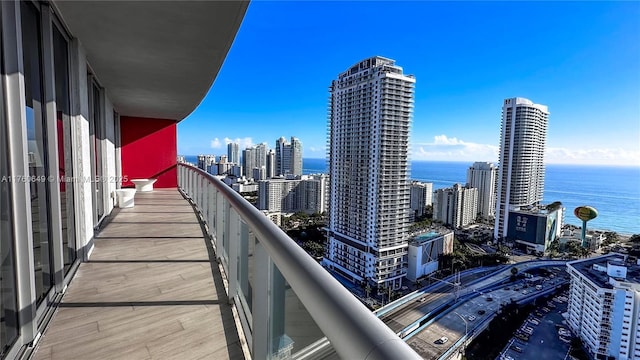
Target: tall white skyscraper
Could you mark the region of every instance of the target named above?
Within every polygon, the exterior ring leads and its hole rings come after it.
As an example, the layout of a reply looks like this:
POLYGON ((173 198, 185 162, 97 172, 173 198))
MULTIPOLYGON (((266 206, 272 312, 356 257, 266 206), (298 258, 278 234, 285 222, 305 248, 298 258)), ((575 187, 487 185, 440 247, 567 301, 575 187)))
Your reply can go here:
POLYGON ((255 146, 256 152, 256 167, 261 169, 264 168, 266 169, 267 146, 267 144, 266 143, 262 143, 255 146))
POLYGON ((355 64, 333 81, 330 88, 329 145, 330 203, 327 253, 324 260, 325 265, 356 283, 365 281, 378 286, 399 288, 407 272, 407 236, 410 219, 410 194, 408 176, 408 155, 409 129, 413 113, 415 77, 403 75, 403 69, 395 64, 394 60, 381 57, 372 57, 355 64))
POLYGON ((497 195, 497 201, 494 237, 500 239, 507 236, 509 210, 517 210, 524 207, 538 204, 543 198, 545 172, 544 157, 549 112, 547 106, 534 103, 526 98, 510 98, 504 100, 502 111, 502 122, 497 195))
POLYGON ((485 219, 493 218, 495 216, 496 202, 497 172, 497 168, 494 164, 487 162, 475 162, 467 171, 467 187, 469 187, 478 189, 478 213, 485 219))
POLYGON ((240 163, 240 155, 239 144, 237 143, 232 143, 234 142, 227 144, 227 161, 234 164, 239 165, 240 163))

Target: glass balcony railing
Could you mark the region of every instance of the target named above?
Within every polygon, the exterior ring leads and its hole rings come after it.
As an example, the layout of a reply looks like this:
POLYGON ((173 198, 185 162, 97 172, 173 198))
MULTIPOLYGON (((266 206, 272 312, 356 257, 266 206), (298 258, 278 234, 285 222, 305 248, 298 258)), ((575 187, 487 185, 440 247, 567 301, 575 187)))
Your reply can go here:
POLYGON ((254 359, 315 359, 319 358, 368 359, 421 359, 412 349, 350 293, 267 217, 221 181, 199 169, 185 164, 178 164, 178 181, 180 189, 198 209, 199 216, 209 235, 218 260, 225 272, 228 297, 236 307, 243 331, 254 359))

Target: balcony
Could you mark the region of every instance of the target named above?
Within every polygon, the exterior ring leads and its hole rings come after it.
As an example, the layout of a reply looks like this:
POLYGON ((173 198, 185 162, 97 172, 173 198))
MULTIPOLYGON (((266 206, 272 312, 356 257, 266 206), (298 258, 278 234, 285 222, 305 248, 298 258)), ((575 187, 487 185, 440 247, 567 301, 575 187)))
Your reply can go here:
POLYGON ((88 354, 102 359, 201 358, 227 359, 250 358, 258 359, 319 358, 380 359, 419 359, 418 355, 266 217, 223 183, 200 170, 186 165, 178 165, 179 190, 156 190, 151 193, 137 193, 134 208, 115 210, 106 226, 96 238, 94 251, 89 261, 81 264, 34 353, 34 359, 69 359, 88 354))
POLYGON ((198 357, 206 356, 217 359, 236 359, 244 357, 242 346, 223 283, 223 278, 191 205, 175 190, 157 190, 151 193, 137 193, 134 208, 120 210, 95 240, 95 247, 89 262, 82 263, 67 290, 35 353, 34 359, 74 359, 89 356, 100 359, 198 357))

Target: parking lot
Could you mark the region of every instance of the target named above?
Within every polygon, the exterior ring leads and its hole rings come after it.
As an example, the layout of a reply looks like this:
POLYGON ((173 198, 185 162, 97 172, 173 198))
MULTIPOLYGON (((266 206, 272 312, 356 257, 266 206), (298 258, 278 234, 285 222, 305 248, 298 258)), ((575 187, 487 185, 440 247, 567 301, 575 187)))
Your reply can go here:
POLYGON ((498 360, 541 360, 564 359, 569 349, 569 340, 571 336, 563 336, 564 342, 559 335, 559 328, 567 329, 567 326, 563 323, 564 319, 562 315, 567 309, 567 305, 561 295, 538 306, 521 326, 514 336, 509 342, 498 360))

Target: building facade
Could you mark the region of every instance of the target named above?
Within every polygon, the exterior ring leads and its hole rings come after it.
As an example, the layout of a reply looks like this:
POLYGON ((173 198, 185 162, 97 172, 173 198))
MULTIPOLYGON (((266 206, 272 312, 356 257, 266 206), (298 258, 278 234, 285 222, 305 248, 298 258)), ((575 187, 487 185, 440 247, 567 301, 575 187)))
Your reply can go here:
POLYGON ((208 172, 211 168, 212 165, 216 164, 216 159, 215 155, 204 155, 202 154, 197 156, 197 167, 203 170, 208 172))
MULTIPOLYGON (((228 3, 157 3, 152 5, 130 2, 1 1, 0 6, 0 217, 0 359, 30 358, 30 350, 48 336, 61 336, 61 346, 74 347, 70 334, 43 333, 76 273, 92 255, 98 235, 104 228, 115 205, 116 194, 133 185, 132 179, 156 179, 155 189, 177 189, 177 123, 194 110, 214 81, 243 18, 248 2, 228 3), (163 24, 151 30, 148 24, 163 24)), ((77 358, 97 357, 85 347, 74 348, 77 358)))
POLYGON ((416 181, 412 181, 410 187, 410 207, 412 211, 413 220, 420 217, 425 215, 425 211, 427 207, 432 205, 433 191, 433 184, 429 183, 416 181))
POLYGON ((275 152, 273 149, 269 149, 266 156, 266 175, 267 179, 273 178, 275 175, 275 171, 276 167, 275 162, 275 152))
POLYGON ((376 56, 359 62, 340 74, 330 87, 328 139, 329 143, 330 208, 329 212, 328 245, 324 264, 356 283, 369 282, 378 287, 399 288, 406 274, 407 234, 410 221, 410 193, 408 177, 408 155, 409 129, 413 113, 415 77, 403 74, 403 68, 396 65, 394 60, 376 56))
POLYGON ((494 233, 494 237, 499 240, 507 236, 510 211, 538 204, 543 198, 545 172, 544 163, 544 154, 546 141, 549 112, 547 106, 534 103, 526 98, 510 98, 504 100, 502 111, 501 142, 500 146, 496 213, 494 233))
POLYGON ((442 222, 455 228, 460 228, 475 222, 478 211, 478 192, 476 188, 472 188, 464 187, 459 184, 455 184, 452 188, 439 189, 434 192, 433 205, 433 219, 442 222))
POLYGON ((640 267, 637 260, 631 260, 626 256, 619 254, 609 254, 604 256, 571 262, 567 263, 567 272, 571 275, 570 292, 568 306, 568 324, 574 335, 578 336, 592 357, 596 359, 617 359, 621 360, 640 359, 640 267))
POLYGON ((453 253, 454 231, 434 231, 418 235, 409 241, 408 248, 408 267, 407 278, 414 282, 420 277, 431 274, 438 270, 439 258, 440 255, 453 253))
POLYGON ((286 213, 305 212, 310 214, 315 213, 322 213, 326 211, 326 207, 328 194, 328 175, 316 175, 304 176, 300 179, 272 179, 259 181, 258 186, 258 209, 267 211, 269 213, 286 213))
POLYGON ((515 243, 515 246, 520 248, 528 252, 536 252, 543 253, 548 247, 550 242, 560 237, 564 220, 564 207, 559 207, 549 211, 545 207, 535 208, 510 211, 509 216, 508 232, 505 239, 515 243))
POLYGON ((275 157, 275 176, 302 176, 302 144, 300 140, 294 137, 291 137, 291 143, 287 142, 285 138, 283 137, 276 140, 275 157))
POLYGON ((487 162, 475 162, 467 171, 467 187, 475 188, 478 189, 478 214, 485 219, 494 219, 495 215, 496 203, 497 177, 498 169, 494 164, 487 162))
POLYGON ((227 158, 228 162, 234 164, 239 165, 240 163, 240 154, 239 145, 240 144, 231 142, 232 143, 227 144, 227 158))

